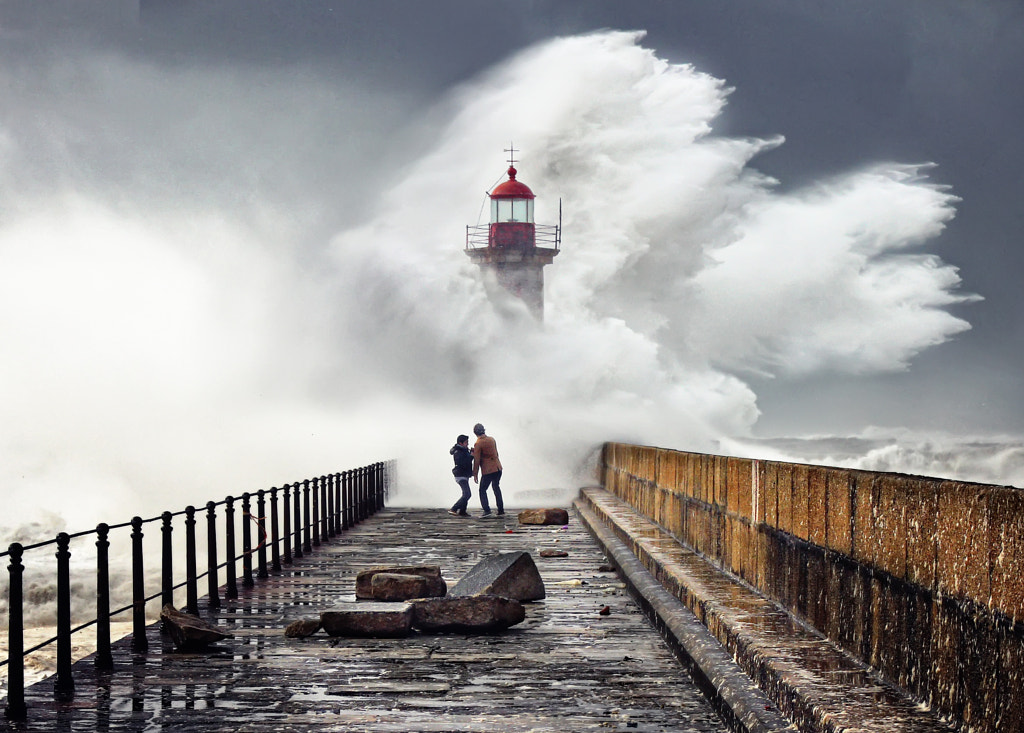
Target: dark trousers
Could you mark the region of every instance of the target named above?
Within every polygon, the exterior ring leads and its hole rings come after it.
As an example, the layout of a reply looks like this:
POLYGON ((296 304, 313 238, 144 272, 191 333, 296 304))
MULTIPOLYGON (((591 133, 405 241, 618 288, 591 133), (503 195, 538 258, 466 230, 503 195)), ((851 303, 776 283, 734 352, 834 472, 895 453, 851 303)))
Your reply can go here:
POLYGON ((462 491, 462 497, 453 505, 452 510, 462 514, 467 512, 468 503, 472 495, 472 494, 469 484, 469 477, 456 477, 456 481, 461 489, 462 491))
POLYGON ((502 473, 500 470, 495 472, 484 474, 481 478, 479 489, 480 502, 484 512, 490 511, 487 495, 487 490, 490 486, 493 490, 496 506, 498 513, 504 513, 502 496, 499 484, 502 473))

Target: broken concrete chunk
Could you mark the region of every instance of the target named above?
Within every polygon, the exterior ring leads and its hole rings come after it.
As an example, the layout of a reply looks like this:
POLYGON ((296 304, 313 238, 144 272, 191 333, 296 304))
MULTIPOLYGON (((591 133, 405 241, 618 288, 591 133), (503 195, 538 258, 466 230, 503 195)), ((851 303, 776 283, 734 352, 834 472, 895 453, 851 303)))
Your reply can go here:
POLYGON ((211 644, 233 636, 229 632, 212 625, 199 617, 176 610, 172 605, 166 604, 161 611, 161 618, 176 647, 181 650, 195 650, 204 648, 211 644))
POLYGON ((525 609, 519 601, 494 595, 483 595, 426 599, 417 600, 412 603, 413 611, 413 626, 423 631, 440 632, 485 633, 504 630, 525 620, 525 609))
POLYGON ((565 509, 555 508, 548 508, 546 509, 530 509, 520 512, 518 516, 518 520, 521 525, 567 525, 569 520, 568 513, 565 509))
POLYGON ((321 613, 320 622, 322 627, 330 636, 390 638, 403 638, 411 632, 413 608, 408 604, 397 605, 392 603, 348 603, 321 613))
POLYGON ((385 572, 380 572, 373 575, 371 583, 371 595, 374 600, 383 601, 404 601, 416 598, 424 598, 429 597, 428 586, 428 578, 419 575, 385 572))
POLYGON ((543 599, 545 595, 544 585, 536 565, 528 552, 521 551, 490 556, 482 560, 467 573, 451 590, 452 596, 470 596, 491 594, 520 601, 530 601, 543 599))
POLYGON ((356 580, 356 599, 374 599, 372 587, 373 577, 379 573, 386 573, 421 576, 427 579, 427 591, 418 597, 440 597, 445 595, 447 591, 447 585, 441 576, 440 566, 434 565, 422 565, 420 566, 378 566, 358 573, 356 580))
POLYGON ((315 634, 320 630, 321 624, 319 619, 301 619, 293 622, 286 627, 284 631, 284 635, 289 638, 306 638, 315 634))

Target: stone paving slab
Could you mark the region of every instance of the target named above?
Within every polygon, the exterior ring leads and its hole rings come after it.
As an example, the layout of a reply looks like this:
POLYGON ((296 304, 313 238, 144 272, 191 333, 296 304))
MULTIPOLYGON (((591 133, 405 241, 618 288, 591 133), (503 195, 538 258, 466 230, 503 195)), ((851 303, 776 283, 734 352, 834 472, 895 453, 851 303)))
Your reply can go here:
POLYGON ((672 535, 603 488, 583 488, 576 504, 612 530, 662 586, 688 606, 782 711, 804 731, 836 733, 870 732, 875 733, 947 733, 955 729, 935 712, 881 679, 878 675, 745 584, 724 573, 677 541, 672 535))
POLYGON ((75 664, 76 695, 70 702, 55 702, 51 678, 27 689, 28 722, 7 725, 13 731, 230 731, 237 733, 308 731, 672 731, 715 732, 727 729, 628 593, 617 575, 599 570, 608 560, 574 515, 567 528, 544 526, 520 527, 514 517, 485 520, 460 519, 441 511, 387 509, 252 587, 240 589, 240 596, 216 612, 203 611, 203 617, 225 626, 235 635, 206 653, 176 652, 155 625, 149 628, 150 651, 133 656, 126 638, 115 645, 115 671, 97 674, 89 658, 75 664), (416 634, 405 639, 333 639, 321 633, 306 639, 288 639, 282 632, 291 621, 312 617, 342 601, 354 601, 355 576, 359 571, 384 564, 438 564, 450 585, 486 555, 521 550, 532 553, 546 585, 547 598, 526 605, 526 621, 496 635, 416 634), (568 551, 565 558, 539 558, 543 547, 568 551))

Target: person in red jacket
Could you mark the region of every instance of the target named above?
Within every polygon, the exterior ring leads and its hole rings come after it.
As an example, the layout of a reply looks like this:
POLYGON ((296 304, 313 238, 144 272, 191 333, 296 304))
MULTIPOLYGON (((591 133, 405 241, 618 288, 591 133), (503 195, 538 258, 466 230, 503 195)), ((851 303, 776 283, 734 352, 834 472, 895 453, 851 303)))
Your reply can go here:
POLYGON ((499 459, 495 440, 491 437, 486 435, 484 426, 478 422, 473 429, 477 439, 473 449, 473 470, 474 482, 479 484, 479 494, 481 505, 483 510, 482 517, 488 517, 492 515, 488 502, 487 491, 489 487, 493 488, 494 496, 498 515, 504 515, 503 501, 499 483, 502 473, 502 466, 499 459))

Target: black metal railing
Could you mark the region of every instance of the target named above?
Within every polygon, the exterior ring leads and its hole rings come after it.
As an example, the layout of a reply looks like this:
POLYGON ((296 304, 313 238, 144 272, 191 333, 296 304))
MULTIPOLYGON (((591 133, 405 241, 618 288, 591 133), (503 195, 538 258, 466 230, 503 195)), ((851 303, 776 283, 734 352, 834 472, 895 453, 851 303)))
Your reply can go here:
POLYGON ((147 602, 160 598, 161 605, 172 604, 175 591, 185 587, 185 609, 192 614, 200 613, 198 582, 207 577, 206 609, 220 608, 222 592, 225 599, 238 598, 238 563, 240 559, 242 587, 253 586, 253 555, 257 559, 256 578, 263 579, 364 520, 384 507, 395 473, 395 461, 387 461, 255 492, 256 510, 252 508, 253 493, 206 502, 207 554, 206 571, 198 573, 195 506, 145 519, 135 516, 131 521, 113 525, 101 523, 94 529, 71 534, 62 532, 53 539, 28 545, 13 542, 0 557, 9 557, 9 581, 8 658, 0 663, 8 667, 8 690, 5 714, 8 719, 23 720, 28 716, 25 701, 25 657, 51 644, 57 643, 55 695, 66 700, 74 696, 71 651, 72 634, 96 625, 95 667, 108 671, 114 668, 110 628, 111 618, 132 610, 131 652, 145 652, 148 647, 145 610, 147 602), (23 580, 25 552, 56 546, 56 635, 26 650, 24 643, 24 597, 23 580), (96 618, 75 627, 71 623, 70 540, 95 534, 96 540, 96 618), (131 527, 132 604, 111 611, 109 548, 110 532, 131 527), (160 521, 161 544, 160 591, 146 596, 143 526, 160 521), (175 518, 184 516, 186 577, 175 585, 172 536, 175 518), (225 560, 218 562, 219 539, 217 507, 224 505, 223 535, 225 560), (241 553, 236 552, 235 501, 241 502, 241 553), (253 524, 260 530, 257 544, 253 546, 253 524), (226 574, 223 587, 219 579, 221 569, 226 574), (269 530, 267 507, 269 498, 269 530))

